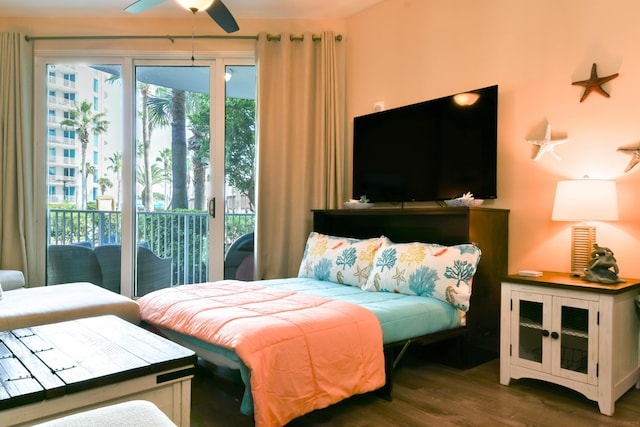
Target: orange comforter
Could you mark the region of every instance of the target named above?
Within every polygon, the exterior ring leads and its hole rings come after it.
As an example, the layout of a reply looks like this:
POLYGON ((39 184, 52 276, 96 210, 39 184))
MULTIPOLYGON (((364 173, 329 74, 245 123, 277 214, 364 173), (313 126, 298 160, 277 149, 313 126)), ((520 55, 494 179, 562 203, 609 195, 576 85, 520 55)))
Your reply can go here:
POLYGON ((301 415, 328 406, 352 395, 372 391, 384 385, 385 377, 381 326, 375 315, 368 310, 352 304, 301 294, 270 289, 252 282, 222 281, 221 282, 187 285, 160 290, 147 295, 138 300, 143 320, 157 326, 170 329, 234 351, 251 371, 251 387, 254 403, 254 417, 257 426, 280 426, 301 415))

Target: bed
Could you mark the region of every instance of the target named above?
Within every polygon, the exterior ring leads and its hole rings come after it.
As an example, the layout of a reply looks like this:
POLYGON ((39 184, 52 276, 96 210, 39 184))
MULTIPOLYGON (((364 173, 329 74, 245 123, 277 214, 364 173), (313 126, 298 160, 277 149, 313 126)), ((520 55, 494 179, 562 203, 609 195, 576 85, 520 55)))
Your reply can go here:
MULTIPOLYGON (((376 236, 374 229, 355 237, 347 237, 315 231, 309 235, 300 267, 299 277, 251 282, 230 281, 184 286, 155 292, 138 300, 144 320, 169 338, 195 350, 200 357, 217 365, 239 369, 245 386, 241 411, 253 415, 257 426, 281 425, 307 412, 327 406, 352 395, 380 389, 390 398, 392 385, 391 371, 408 344, 417 340, 436 341, 464 338, 453 345, 456 352, 467 352, 469 314, 481 311, 487 307, 475 308, 471 290, 486 295, 488 290, 482 282, 478 285, 473 277, 484 255, 477 245, 466 242, 445 242, 447 246, 425 239, 424 233, 416 232, 417 240, 404 243, 391 240, 394 227, 376 236), (415 287, 415 277, 425 273, 424 265, 416 261, 416 253, 427 254, 429 270, 439 270, 440 285, 425 288, 415 287), (264 390, 286 378, 285 390, 264 390), (270 338, 272 331, 286 330, 285 337, 270 338), (302 321, 292 320, 289 311, 303 317, 302 321), (290 335, 292 330, 303 330, 302 336, 290 335), (294 384, 296 375, 300 375, 302 386, 294 384), (271 361, 284 359, 284 367, 271 361), (394 263, 389 263, 391 253, 394 263)), ((381 225, 391 212, 375 219, 373 228, 385 230, 381 225)), ((315 218, 314 228, 327 230, 327 220, 315 218)), ((339 217, 336 222, 353 221, 352 216, 339 217)), ((464 212, 469 217, 470 209, 450 213, 464 212)))

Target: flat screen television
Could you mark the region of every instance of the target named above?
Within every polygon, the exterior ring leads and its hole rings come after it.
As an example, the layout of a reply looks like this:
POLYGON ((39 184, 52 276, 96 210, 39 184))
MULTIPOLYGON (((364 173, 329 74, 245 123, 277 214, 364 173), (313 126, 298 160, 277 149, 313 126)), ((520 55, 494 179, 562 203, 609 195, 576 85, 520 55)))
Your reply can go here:
POLYGON ((498 85, 465 92, 477 100, 473 103, 462 102, 454 95, 361 116, 354 118, 353 153, 353 199, 365 196, 372 202, 441 201, 457 197, 470 191, 476 199, 492 199, 497 197, 496 185, 497 177, 497 135, 498 85))

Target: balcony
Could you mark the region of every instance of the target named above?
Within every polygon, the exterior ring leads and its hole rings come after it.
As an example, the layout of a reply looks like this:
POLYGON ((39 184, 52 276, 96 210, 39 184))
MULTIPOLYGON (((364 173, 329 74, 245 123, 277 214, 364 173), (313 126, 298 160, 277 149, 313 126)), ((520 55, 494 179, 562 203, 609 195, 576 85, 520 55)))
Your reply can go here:
MULTIPOLYGON (((163 212, 137 212, 137 243, 143 242, 158 257, 172 259, 171 286, 203 282, 208 279, 208 254, 209 224, 207 212, 163 212)), ((76 210, 50 209, 48 216, 48 245, 56 245, 87 244, 93 247, 104 245, 121 243, 121 211, 76 210)), ((252 212, 248 214, 225 214, 225 251, 240 236, 254 230, 255 216, 252 212)))

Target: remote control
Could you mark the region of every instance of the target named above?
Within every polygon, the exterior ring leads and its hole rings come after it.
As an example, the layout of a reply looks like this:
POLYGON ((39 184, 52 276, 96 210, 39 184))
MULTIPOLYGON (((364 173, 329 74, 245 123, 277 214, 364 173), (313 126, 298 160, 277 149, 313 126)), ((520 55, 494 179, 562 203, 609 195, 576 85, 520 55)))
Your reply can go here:
POLYGON ((519 272, 520 277, 521 276, 530 277, 538 277, 542 276, 543 273, 541 271, 527 270, 523 270, 519 272))

